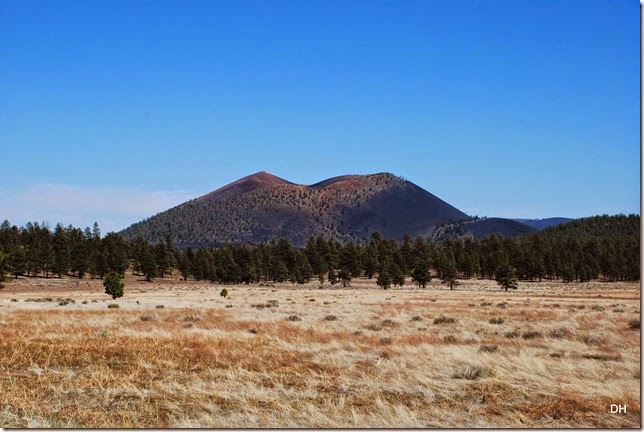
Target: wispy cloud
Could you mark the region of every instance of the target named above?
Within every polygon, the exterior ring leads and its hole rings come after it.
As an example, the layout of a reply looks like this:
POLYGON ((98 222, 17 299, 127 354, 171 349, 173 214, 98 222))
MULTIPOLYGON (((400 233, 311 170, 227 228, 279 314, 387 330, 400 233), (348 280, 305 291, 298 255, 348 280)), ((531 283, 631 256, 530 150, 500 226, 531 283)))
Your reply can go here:
POLYGON ((195 192, 180 190, 154 191, 139 187, 126 188, 106 187, 91 187, 57 184, 36 184, 20 190, 6 191, 0 189, 0 219, 7 219, 20 226, 29 221, 44 221, 54 225, 59 222, 81 227, 89 226, 97 220, 103 232, 120 230, 133 223, 184 202, 197 196, 195 192))

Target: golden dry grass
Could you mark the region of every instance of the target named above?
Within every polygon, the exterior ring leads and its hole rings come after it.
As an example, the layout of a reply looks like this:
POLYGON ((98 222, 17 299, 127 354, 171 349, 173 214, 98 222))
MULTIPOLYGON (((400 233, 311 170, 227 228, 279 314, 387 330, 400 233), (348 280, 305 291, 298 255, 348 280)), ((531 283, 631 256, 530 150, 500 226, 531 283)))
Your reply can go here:
POLYGON ((376 290, 374 281, 357 281, 352 289, 318 289, 318 285, 228 286, 229 298, 219 297, 221 286, 168 280, 145 283, 128 278, 125 297, 114 301, 101 292, 100 281, 18 280, 0 292, 0 427, 140 427, 153 428, 176 427, 453 427, 462 428, 495 427, 640 427, 640 330, 629 328, 629 321, 640 316, 638 284, 574 284, 542 283, 522 284, 517 292, 501 292, 492 281, 467 280, 454 292, 434 283, 426 290, 407 287, 388 291, 376 290), (627 414, 610 414, 610 404, 627 405, 627 414), (58 298, 72 298, 75 302, 59 307, 58 298), (107 309, 110 303, 119 303, 119 309, 107 309), (53 301, 28 301, 49 298, 53 301))

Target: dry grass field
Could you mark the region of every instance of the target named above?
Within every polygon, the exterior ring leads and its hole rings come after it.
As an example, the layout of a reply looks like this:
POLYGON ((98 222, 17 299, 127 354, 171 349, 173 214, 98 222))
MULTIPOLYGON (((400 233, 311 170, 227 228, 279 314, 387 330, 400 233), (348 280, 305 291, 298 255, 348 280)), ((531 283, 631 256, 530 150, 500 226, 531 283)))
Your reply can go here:
POLYGON ((0 427, 144 427, 148 428, 237 427, 414 427, 471 428, 640 427, 640 329, 633 321, 640 318, 639 284, 615 283, 520 283, 519 291, 503 292, 492 281, 466 280, 453 292, 435 281, 425 290, 410 285, 385 291, 376 288, 375 281, 358 281, 349 289, 319 285, 227 286, 229 298, 219 296, 222 286, 173 280, 139 281, 128 275, 125 297, 115 301, 103 293, 101 281, 42 279, 18 279, 0 291, 0 427), (626 405, 627 413, 611 414, 610 404, 626 405))

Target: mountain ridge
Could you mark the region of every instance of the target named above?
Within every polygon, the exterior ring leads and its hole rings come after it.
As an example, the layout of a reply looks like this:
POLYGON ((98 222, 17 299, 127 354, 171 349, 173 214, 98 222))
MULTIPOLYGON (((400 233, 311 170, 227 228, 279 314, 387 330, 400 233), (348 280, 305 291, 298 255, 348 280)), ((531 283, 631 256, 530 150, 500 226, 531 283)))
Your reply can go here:
POLYGON ((437 224, 468 217, 465 213, 420 187, 391 173, 359 174, 337 176, 309 185, 295 184, 263 170, 230 183, 201 196, 137 223, 120 232, 127 240, 140 236, 150 241, 159 241, 169 234, 173 236, 177 244, 201 244, 218 245, 230 243, 256 243, 268 241, 272 238, 287 237, 294 245, 303 245, 310 235, 320 235, 340 241, 363 241, 368 239, 372 231, 377 230, 387 237, 401 239, 405 234, 427 236, 437 224))
POLYGON ((121 232, 122 236, 130 240, 140 236, 151 242, 158 242, 171 235, 179 246, 217 246, 242 243, 255 244, 285 237, 297 247, 303 246, 309 237, 319 235, 333 240, 363 242, 368 240, 372 232, 377 230, 386 238, 401 240, 405 235, 426 237, 439 241, 449 237, 474 236, 480 238, 495 232, 507 237, 518 236, 570 221, 566 218, 528 219, 473 218, 412 182, 390 173, 338 175, 309 185, 295 183, 265 171, 259 171, 222 186, 210 192, 132 225, 121 232))

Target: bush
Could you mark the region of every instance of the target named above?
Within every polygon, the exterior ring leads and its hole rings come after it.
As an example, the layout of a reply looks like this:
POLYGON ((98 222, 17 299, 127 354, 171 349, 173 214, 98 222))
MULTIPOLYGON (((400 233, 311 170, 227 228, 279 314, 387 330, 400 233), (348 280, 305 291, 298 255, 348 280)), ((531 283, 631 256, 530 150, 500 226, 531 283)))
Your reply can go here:
POLYGON ((586 334, 579 337, 579 340, 587 344, 594 345, 599 345, 605 342, 604 338, 588 334, 586 334))
POLYGON ((498 345, 481 345, 479 349, 479 352, 488 353, 493 353, 498 351, 499 349, 498 345))
POLYGON ((629 321, 628 325, 630 329, 639 329, 641 328, 640 319, 634 319, 630 321, 629 321))
POLYGON ((517 330, 513 330, 505 333, 505 337, 511 339, 516 338, 520 336, 520 334, 517 330))
POLYGON ((527 331, 522 334, 522 336, 525 340, 530 339, 541 337, 541 333, 537 331, 527 331))
POLYGON ((434 325, 435 324, 442 324, 453 323, 457 320, 455 318, 446 316, 441 316, 433 320, 434 325))
POLYGON ((448 344, 453 344, 457 343, 457 338, 452 335, 448 335, 443 337, 443 343, 448 344))
POLYGON ((482 366, 476 365, 470 365, 453 374, 452 377, 458 379, 474 380, 486 377, 491 375, 490 371, 482 366))
POLYGON ((417 315, 418 316, 413 316, 411 319, 411 321, 422 321, 423 319, 422 317, 417 315))
POLYGON ((228 294, 228 290, 225 288, 221 290, 220 295, 221 296, 225 298, 226 298, 228 294))
POLYGON ((119 305, 117 304, 109 304, 107 307, 110 309, 115 309, 119 308, 119 305))
POLYGON ((299 316, 295 315, 291 315, 287 318, 289 322, 290 321, 294 322, 301 321, 301 318, 299 316))
POLYGON ((324 319, 327 321, 336 321, 338 319, 337 316, 333 315, 327 315, 324 319))
POLYGON ((561 329, 554 329, 549 332, 549 336, 553 338, 561 338, 565 337, 569 335, 569 331, 568 330, 564 328, 559 328, 561 329))
POLYGON ((158 305, 157 304, 156 309, 163 309, 164 307, 164 305, 158 305))
POLYGON ((105 288, 105 293, 112 296, 113 300, 114 299, 124 296, 124 283, 121 278, 119 274, 115 272, 110 272, 104 277, 103 284, 105 288))
POLYGON ((494 324, 502 324, 504 323, 504 319, 500 317, 494 317, 489 320, 489 323, 494 324))
POLYGON ((61 306, 65 306, 69 304, 74 304, 75 302, 76 301, 70 298, 65 298, 67 299, 59 299, 59 301, 58 305, 61 306))

